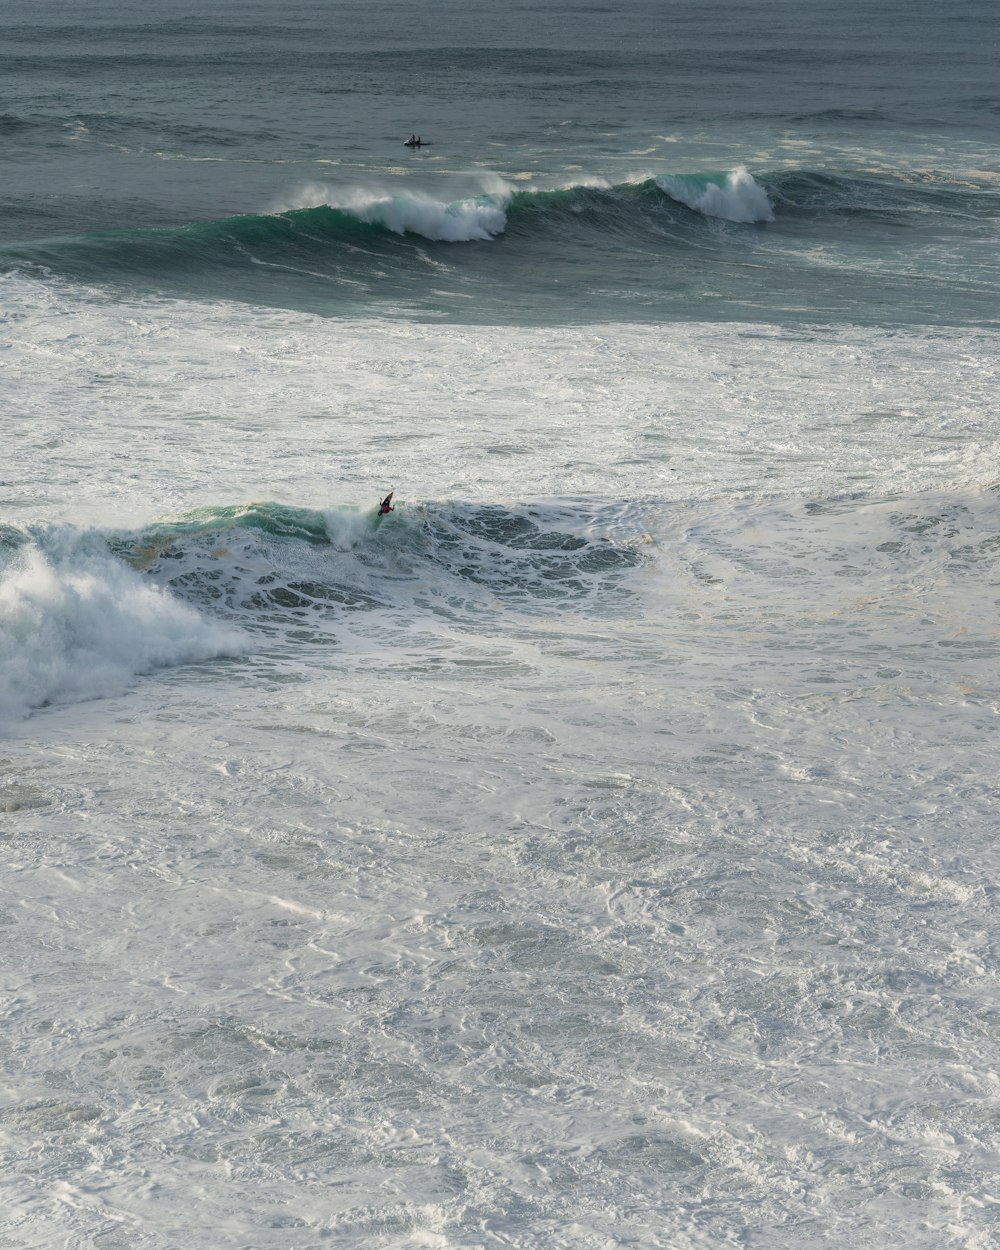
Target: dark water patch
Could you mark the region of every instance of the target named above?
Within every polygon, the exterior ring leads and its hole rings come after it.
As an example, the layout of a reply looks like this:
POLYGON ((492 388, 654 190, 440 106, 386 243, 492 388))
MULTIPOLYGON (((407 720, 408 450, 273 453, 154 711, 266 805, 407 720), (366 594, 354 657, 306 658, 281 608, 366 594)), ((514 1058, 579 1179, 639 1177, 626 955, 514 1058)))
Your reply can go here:
POLYGON ((955 224, 957 219, 990 225, 1000 219, 1000 197, 995 186, 987 181, 957 185, 948 177, 931 172, 915 171, 907 176, 809 170, 780 171, 765 177, 765 181, 778 218, 852 218, 894 222, 901 225, 913 222, 915 218, 935 217, 942 228, 955 224))

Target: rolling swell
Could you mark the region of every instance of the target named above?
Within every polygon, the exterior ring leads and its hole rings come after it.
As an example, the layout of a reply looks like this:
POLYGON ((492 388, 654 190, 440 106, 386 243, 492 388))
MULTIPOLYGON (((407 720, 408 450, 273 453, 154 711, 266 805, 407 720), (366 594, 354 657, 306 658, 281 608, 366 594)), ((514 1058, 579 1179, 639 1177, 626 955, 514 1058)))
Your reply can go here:
MULTIPOLYGON (((490 193, 449 202, 413 189, 391 194, 361 189, 308 188, 287 211, 243 215, 155 229, 121 229, 40 239, 0 247, 0 272, 20 269, 106 287, 189 298, 232 299, 328 315, 383 313, 473 321, 523 321, 527 308, 540 321, 691 316, 692 300, 703 300, 709 268, 712 298, 703 315, 759 319, 800 315, 803 283, 817 317, 855 316, 859 299, 881 319, 893 321, 895 304, 912 309, 909 287, 897 297, 891 279, 860 293, 853 249, 869 239, 905 278, 919 271, 928 291, 918 315, 937 319, 956 276, 942 267, 943 291, 935 290, 918 250, 926 242, 940 259, 956 236, 986 238, 1000 215, 1000 201, 990 184, 955 184, 935 175, 783 170, 757 178, 741 168, 729 171, 657 176, 613 186, 600 182, 547 190, 515 190, 503 184, 490 193), (845 248, 831 253, 817 271, 816 248, 845 248)), ((989 293, 958 293, 976 320, 989 293)))
MULTIPOLYGON (((401 260, 418 246, 483 242, 508 234, 519 239, 542 235, 555 239, 596 241, 653 234, 663 239, 665 227, 697 231, 698 209, 684 204, 670 188, 695 184, 695 177, 609 186, 575 186, 563 190, 518 192, 447 202, 412 193, 389 196, 359 193, 346 196, 344 205, 326 203, 269 214, 248 214, 166 228, 120 229, 42 239, 0 247, 0 262, 6 270, 22 264, 42 266, 70 277, 114 278, 245 267, 253 263, 329 263, 331 277, 339 264, 363 267, 367 260, 401 260)), ((728 175, 698 175, 702 188, 724 183, 728 175)), ((743 209, 734 205, 730 219, 744 221, 743 209)), ((765 193, 753 183, 764 203, 765 193)), ((725 217, 724 211, 704 215, 725 217)))
POLYGON ((533 290, 544 313, 547 300, 562 316, 568 283, 634 289, 636 261, 701 251, 711 239, 709 219, 766 220, 770 213, 764 191, 744 172, 668 181, 653 179, 617 186, 574 186, 564 190, 500 192, 447 202, 414 190, 392 195, 358 189, 338 192, 316 187, 305 193, 312 202, 281 212, 199 221, 175 227, 112 230, 39 239, 0 247, 0 272, 20 269, 113 288, 185 297, 240 300, 325 314, 353 314, 372 308, 431 309, 435 315, 450 315, 458 298, 461 312, 503 319, 533 290), (747 214, 747 187, 751 187, 764 211, 747 214), (744 181, 733 189, 734 176, 744 181))
POLYGON ((332 247, 382 249, 403 237, 413 244, 484 242, 506 234, 522 237, 544 232, 558 237, 570 227, 576 234, 631 236, 683 225, 696 232, 700 219, 713 218, 738 224, 767 221, 794 213, 833 216, 846 212, 914 211, 996 216, 1000 205, 993 185, 956 184, 930 174, 897 175, 801 170, 777 171, 756 179, 743 168, 713 173, 665 174, 615 186, 598 181, 555 190, 506 191, 447 202, 415 191, 391 195, 359 190, 342 194, 315 188, 310 197, 329 201, 269 214, 246 214, 170 227, 103 231, 6 245, 0 251, 0 261, 8 268, 19 261, 54 265, 91 263, 112 272, 161 266, 166 269, 185 263, 243 264, 242 248, 263 247, 279 252, 318 255, 332 247))
POLYGON ((995 223, 1000 214, 1000 200, 993 184, 957 183, 931 173, 915 172, 907 176, 865 173, 793 170, 777 172, 768 178, 767 185, 778 216, 791 219, 827 221, 848 218, 904 221, 908 218, 938 219, 943 223, 954 217, 984 224, 995 223))
MULTIPOLYGON (((0 247, 0 271, 24 270, 112 288, 191 298, 234 299, 325 314, 354 314, 374 308, 449 315, 457 309, 464 315, 506 318, 509 309, 523 310, 525 292, 536 293, 543 318, 548 317, 547 301, 560 318, 573 286, 634 290, 638 265, 680 253, 699 254, 712 239, 710 219, 720 217, 719 204, 701 212, 696 203, 714 188, 723 210, 731 200, 733 220, 748 220, 738 192, 727 190, 728 175, 701 175, 697 194, 687 198, 657 179, 618 186, 577 186, 555 191, 504 191, 448 202, 414 191, 391 195, 357 190, 337 193, 314 188, 306 196, 315 202, 264 215, 244 215, 163 228, 119 229, 38 239, 0 247)), ((766 194, 746 175, 764 205, 766 194)))

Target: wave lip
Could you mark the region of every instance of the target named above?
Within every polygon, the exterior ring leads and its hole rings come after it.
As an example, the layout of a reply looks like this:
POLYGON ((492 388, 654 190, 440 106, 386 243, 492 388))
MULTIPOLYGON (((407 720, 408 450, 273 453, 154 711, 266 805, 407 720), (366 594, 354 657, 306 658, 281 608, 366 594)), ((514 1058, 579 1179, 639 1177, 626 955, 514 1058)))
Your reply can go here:
POLYGON ((21 541, 0 580, 0 721, 23 719, 32 709, 52 703, 74 702, 121 693, 135 676, 159 668, 240 654, 246 649, 239 632, 207 621, 192 608, 148 581, 109 555, 86 551, 75 544, 70 551, 51 555, 31 541, 21 541))
POLYGON ((774 212, 766 191, 755 180, 745 167, 741 166, 725 174, 665 175, 655 178, 656 185, 673 199, 702 214, 738 223, 753 223, 774 221, 774 212))
POLYGON ((434 242, 456 242, 485 241, 504 233, 507 224, 506 209, 512 195, 507 189, 451 201, 443 201, 425 192, 410 190, 400 194, 391 194, 359 187, 334 192, 319 189, 307 190, 292 208, 292 212, 325 207, 347 215, 365 224, 379 226, 399 235, 416 234, 434 242))
POLYGON ((378 224, 398 234, 413 233, 436 242, 486 241, 504 232, 506 228, 506 214, 502 207, 487 197, 444 203, 425 195, 411 194, 375 199, 363 207, 337 205, 343 210, 370 224, 378 224))

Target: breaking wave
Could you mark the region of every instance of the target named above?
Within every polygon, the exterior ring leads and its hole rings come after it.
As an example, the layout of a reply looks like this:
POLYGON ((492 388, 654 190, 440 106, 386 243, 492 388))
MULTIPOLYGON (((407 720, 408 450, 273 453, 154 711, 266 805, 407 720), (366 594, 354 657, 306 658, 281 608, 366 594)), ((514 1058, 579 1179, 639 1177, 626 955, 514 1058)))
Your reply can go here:
MULTIPOLYGON (((912 317, 911 274, 923 271, 926 252, 978 319, 991 309, 991 264, 980 265, 974 279, 947 267, 947 240, 958 222, 984 240, 996 233, 997 203, 994 187, 950 184, 938 177, 794 170, 755 175, 743 166, 722 172, 663 173, 614 184, 593 178, 560 188, 516 189, 498 177, 479 179, 479 193, 449 200, 403 182, 387 188, 309 184, 290 193, 277 210, 152 229, 118 229, 29 240, 0 246, 0 272, 59 278, 109 290, 185 298, 237 300, 325 315, 381 314, 505 322, 523 318, 527 307, 541 320, 689 315, 692 302, 711 290, 710 315, 761 317, 773 272, 809 281, 811 314, 857 317, 859 298, 854 249, 843 246, 844 230, 862 226, 884 238, 883 260, 910 293, 902 303, 912 317)), ((926 286, 919 317, 941 317, 939 292, 926 286)), ((780 280, 776 289, 783 316, 796 312, 785 301, 780 280)))
POLYGON ((160 668, 240 654, 246 643, 233 627, 204 618, 197 610, 132 570, 87 536, 53 530, 42 539, 7 528, 0 543, 0 721, 21 718, 33 707, 100 697, 124 690, 136 675, 160 668))
POLYGON ((309 256, 319 259, 331 249, 384 250, 393 236, 431 243, 483 243, 509 232, 522 236, 537 230, 555 236, 572 222, 574 237, 582 220, 594 232, 620 234, 675 223, 676 204, 702 214, 739 223, 771 219, 767 193, 744 168, 728 173, 655 178, 616 186, 586 183, 559 190, 514 191, 497 178, 486 193, 449 202, 415 189, 391 194, 378 189, 313 187, 303 189, 289 200, 293 207, 269 214, 250 214, 161 229, 123 229, 44 239, 0 249, 0 267, 9 269, 23 263, 43 266, 68 276, 108 277, 196 267, 243 265, 254 259, 293 263, 309 256))
POLYGON ((661 177, 656 179, 657 185, 675 200, 700 213, 737 223, 751 223, 774 221, 774 212, 766 191, 745 168, 741 167, 722 177, 707 175, 661 177))
POLYGON ((633 541, 612 541, 590 514, 574 508, 404 504, 382 522, 370 511, 345 508, 317 510, 262 503, 202 509, 131 532, 6 527, 0 538, 0 719, 17 719, 36 707, 120 693, 139 675, 161 668, 241 655, 278 640, 295 648, 306 642, 335 645, 345 619, 358 613, 392 613, 397 624, 430 615, 469 625, 498 610, 620 612, 628 599, 628 577, 643 556, 633 541))

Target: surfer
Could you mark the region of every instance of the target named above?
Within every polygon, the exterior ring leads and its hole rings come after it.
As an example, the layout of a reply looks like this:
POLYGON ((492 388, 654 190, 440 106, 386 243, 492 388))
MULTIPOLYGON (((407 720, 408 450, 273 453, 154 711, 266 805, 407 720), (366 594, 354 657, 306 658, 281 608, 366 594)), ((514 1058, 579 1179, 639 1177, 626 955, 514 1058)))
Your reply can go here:
POLYGON ((380 501, 378 515, 381 516, 385 515, 394 511, 394 507, 390 505, 394 493, 390 491, 386 497, 380 501))

